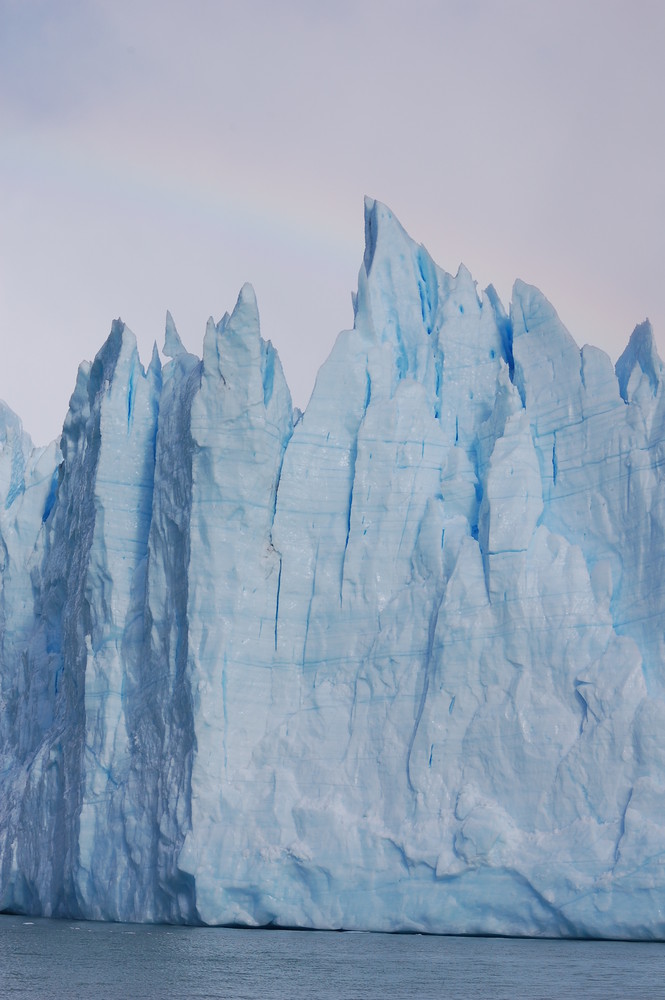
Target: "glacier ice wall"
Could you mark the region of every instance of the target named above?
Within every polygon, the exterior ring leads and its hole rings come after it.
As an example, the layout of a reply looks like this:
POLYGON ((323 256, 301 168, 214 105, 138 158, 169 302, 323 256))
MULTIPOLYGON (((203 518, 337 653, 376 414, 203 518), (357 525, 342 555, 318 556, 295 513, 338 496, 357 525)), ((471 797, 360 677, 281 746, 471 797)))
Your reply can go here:
POLYGON ((0 910, 100 919, 474 933, 665 938, 665 434, 665 379, 648 322, 637 327, 615 369, 602 350, 576 345, 541 292, 517 281, 508 315, 491 286, 480 296, 468 271, 447 275, 410 239, 387 208, 369 199, 353 329, 342 333, 319 375, 305 414, 294 411, 276 351, 261 338, 254 291, 245 285, 232 314, 207 325, 201 360, 185 351, 169 315, 163 354, 142 367, 132 333, 118 320, 93 364, 82 363, 59 442, 36 450, 6 406, 0 413, 0 910))

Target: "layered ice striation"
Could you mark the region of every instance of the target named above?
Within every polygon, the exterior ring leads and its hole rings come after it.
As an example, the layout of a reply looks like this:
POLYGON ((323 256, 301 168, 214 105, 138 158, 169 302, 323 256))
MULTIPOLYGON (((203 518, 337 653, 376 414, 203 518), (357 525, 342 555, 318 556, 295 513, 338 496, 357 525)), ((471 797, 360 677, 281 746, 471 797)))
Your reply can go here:
POLYGON ((201 359, 186 352, 168 316, 164 352, 143 369, 132 333, 119 321, 93 363, 81 365, 60 441, 37 451, 6 406, 0 413, 0 908, 24 913, 120 920, 467 933, 665 938, 665 379, 648 321, 637 327, 615 368, 598 348, 578 348, 541 292, 517 281, 508 315, 491 287, 480 296, 468 271, 447 275, 408 237, 386 206, 367 200, 365 249, 351 330, 342 333, 319 375, 305 414, 294 409, 276 351, 261 338, 254 291, 245 285, 232 314, 208 325, 201 359))

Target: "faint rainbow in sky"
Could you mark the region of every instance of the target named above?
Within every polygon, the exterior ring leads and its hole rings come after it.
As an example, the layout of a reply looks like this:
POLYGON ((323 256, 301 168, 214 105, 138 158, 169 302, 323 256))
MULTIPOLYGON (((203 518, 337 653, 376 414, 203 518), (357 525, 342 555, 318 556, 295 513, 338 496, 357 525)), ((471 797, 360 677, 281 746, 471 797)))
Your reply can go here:
MULTIPOLYGON (((111 158, 101 149, 89 144, 77 146, 71 134, 66 143, 56 134, 25 132, 5 150, 5 169, 12 166, 23 173, 30 169, 51 179, 54 185, 64 185, 75 191, 80 200, 114 198, 126 205, 140 205, 142 211, 159 213, 163 208, 195 216, 210 225, 212 218, 246 236, 267 239, 306 255, 316 248, 317 252, 336 260, 352 255, 360 266, 362 239, 362 195, 360 196, 354 223, 347 218, 348 206, 318 203, 322 207, 313 209, 313 198, 294 190, 288 200, 275 198, 261 181, 247 172, 241 177, 226 164, 220 164, 219 180, 205 170, 195 177, 179 167, 176 156, 159 171, 154 169, 154 160, 140 149, 131 151, 131 155, 111 158)), ((219 162, 219 153, 210 156, 219 162)))

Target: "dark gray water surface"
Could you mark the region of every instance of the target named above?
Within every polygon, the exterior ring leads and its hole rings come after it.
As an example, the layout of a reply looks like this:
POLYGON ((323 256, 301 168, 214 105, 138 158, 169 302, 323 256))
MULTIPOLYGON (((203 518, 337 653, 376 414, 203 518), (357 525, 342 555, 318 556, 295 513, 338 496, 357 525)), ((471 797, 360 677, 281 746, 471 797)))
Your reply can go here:
POLYGON ((0 998, 84 1000, 154 1000, 158 998, 231 998, 235 1000, 310 998, 353 1000, 425 998, 476 1000, 579 998, 640 998, 646 1000, 665 998, 665 944, 383 935, 379 934, 190 928, 56 921, 0 916, 0 998))

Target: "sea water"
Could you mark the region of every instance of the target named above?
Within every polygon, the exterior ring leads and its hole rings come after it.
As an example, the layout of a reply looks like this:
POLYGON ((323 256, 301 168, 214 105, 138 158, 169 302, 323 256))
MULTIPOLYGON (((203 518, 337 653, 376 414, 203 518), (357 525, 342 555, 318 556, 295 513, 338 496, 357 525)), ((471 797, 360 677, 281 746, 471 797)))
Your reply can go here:
POLYGON ((155 1000, 159 998, 228 998, 232 1000, 290 1000, 296 998, 355 1000, 426 998, 475 1000, 581 998, 665 998, 665 944, 594 941, 575 941, 202 928, 109 924, 0 916, 0 998, 43 1000, 47 997, 82 1000, 155 1000))

